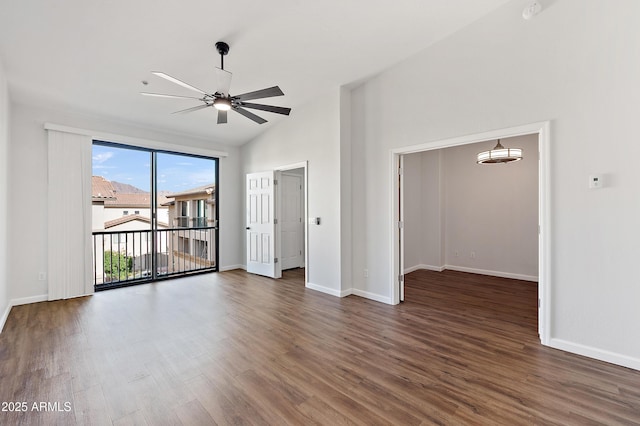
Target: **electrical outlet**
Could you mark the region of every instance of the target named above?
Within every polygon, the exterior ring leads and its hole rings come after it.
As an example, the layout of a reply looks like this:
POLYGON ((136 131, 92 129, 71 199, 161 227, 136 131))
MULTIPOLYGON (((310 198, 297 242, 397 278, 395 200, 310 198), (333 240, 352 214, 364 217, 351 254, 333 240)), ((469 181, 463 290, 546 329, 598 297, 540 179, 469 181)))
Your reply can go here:
POLYGON ((459 257, 459 252, 458 250, 454 250, 454 255, 455 257, 459 257))
POLYGON ((41 281, 45 281, 46 279, 46 273, 44 272, 39 272, 38 276, 38 280, 41 281))
POLYGON ((470 258, 474 259, 476 258, 476 254, 475 251, 471 251, 470 254, 470 258))
POLYGON ((369 277, 369 273, 368 269, 364 269, 364 277, 367 278, 369 277))

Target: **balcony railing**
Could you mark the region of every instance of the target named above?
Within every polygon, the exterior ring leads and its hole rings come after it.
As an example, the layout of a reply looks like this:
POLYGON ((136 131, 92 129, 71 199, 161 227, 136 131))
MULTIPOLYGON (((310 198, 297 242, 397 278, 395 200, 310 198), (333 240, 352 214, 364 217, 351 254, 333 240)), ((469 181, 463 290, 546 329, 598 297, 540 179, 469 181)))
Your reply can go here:
POLYGON ((177 216, 174 220, 174 225, 178 228, 188 228, 190 227, 199 228, 208 227, 208 219, 205 217, 203 217, 177 216))
POLYGON ((150 281, 155 279, 201 272, 217 270, 215 248, 217 231, 215 227, 182 227, 154 231, 146 230, 108 232, 104 231, 93 232, 93 257, 94 285, 96 290, 150 281))

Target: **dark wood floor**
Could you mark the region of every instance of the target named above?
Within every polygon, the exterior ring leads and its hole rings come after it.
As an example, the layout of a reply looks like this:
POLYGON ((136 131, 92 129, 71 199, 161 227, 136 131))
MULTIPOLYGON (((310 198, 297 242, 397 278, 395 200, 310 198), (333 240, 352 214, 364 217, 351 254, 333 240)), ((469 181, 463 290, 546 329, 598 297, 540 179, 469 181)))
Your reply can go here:
POLYGON ((405 304, 390 306, 353 296, 340 299, 303 288, 301 271, 290 271, 277 281, 233 271, 102 292, 91 297, 13 307, 0 340, 0 401, 28 403, 28 412, 0 412, 0 424, 150 424, 204 425, 209 424, 400 424, 559 424, 563 425, 614 424, 640 424, 640 372, 540 346, 536 330, 536 284, 455 272, 414 272, 407 277, 405 304), (33 403, 48 402, 54 411, 33 411, 33 403))

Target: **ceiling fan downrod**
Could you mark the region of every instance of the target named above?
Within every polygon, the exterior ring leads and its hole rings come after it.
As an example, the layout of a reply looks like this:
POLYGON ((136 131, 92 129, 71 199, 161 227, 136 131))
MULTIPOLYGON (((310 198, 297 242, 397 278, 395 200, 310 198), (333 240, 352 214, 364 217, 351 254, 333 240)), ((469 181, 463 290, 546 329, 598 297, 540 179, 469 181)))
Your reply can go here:
POLYGON ((224 56, 228 54, 229 50, 229 45, 226 43, 222 41, 218 41, 215 45, 216 48, 221 57, 221 69, 224 70, 224 56))

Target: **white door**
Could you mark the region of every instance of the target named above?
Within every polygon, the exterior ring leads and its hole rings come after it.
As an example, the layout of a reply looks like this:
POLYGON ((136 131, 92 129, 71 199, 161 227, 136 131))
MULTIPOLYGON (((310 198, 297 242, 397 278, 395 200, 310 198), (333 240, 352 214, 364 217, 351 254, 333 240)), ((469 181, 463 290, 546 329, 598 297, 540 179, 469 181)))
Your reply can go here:
POLYGON ((303 234, 302 209, 302 176, 298 175, 282 173, 279 185, 279 200, 281 208, 281 213, 279 213, 279 223, 281 231, 281 265, 282 270, 301 267, 304 266, 303 259, 303 244, 304 238, 303 234))
POLYGON ((248 174, 246 179, 247 215, 246 231, 247 237, 247 272, 263 275, 274 278, 281 278, 281 271, 276 254, 276 222, 274 217, 275 211, 275 171, 248 174))

